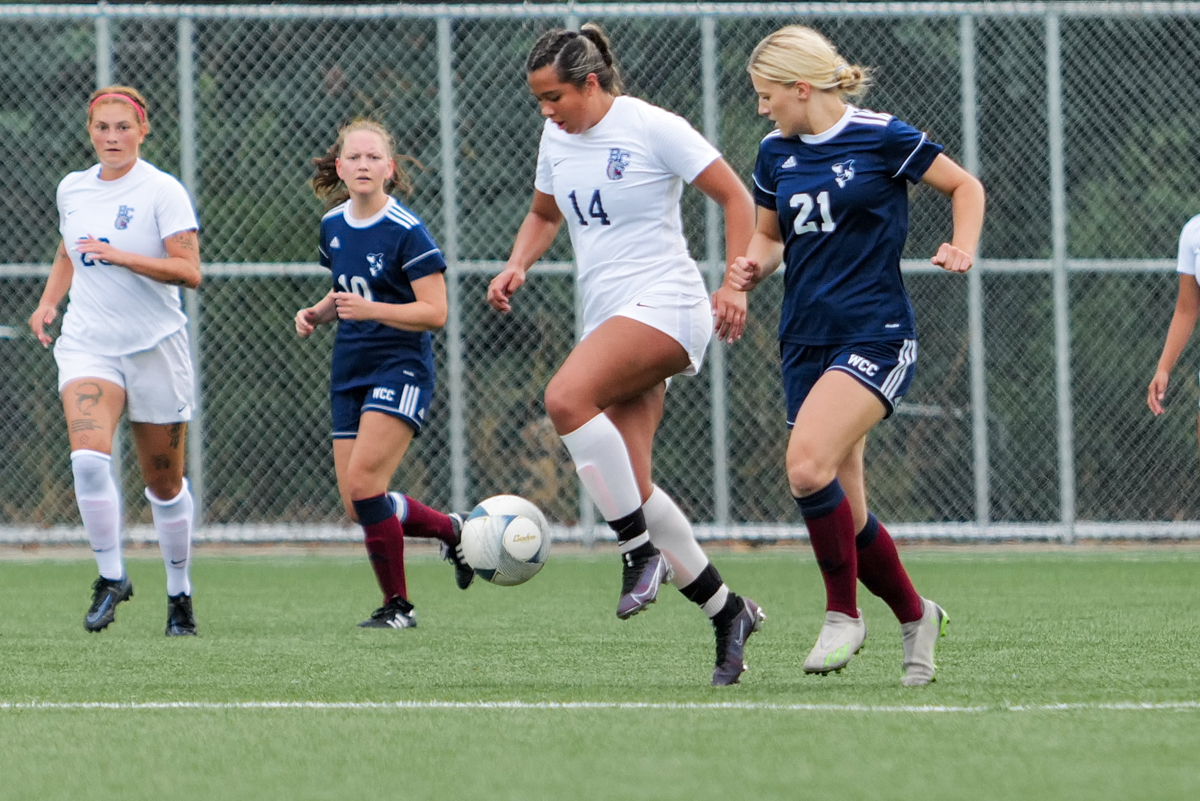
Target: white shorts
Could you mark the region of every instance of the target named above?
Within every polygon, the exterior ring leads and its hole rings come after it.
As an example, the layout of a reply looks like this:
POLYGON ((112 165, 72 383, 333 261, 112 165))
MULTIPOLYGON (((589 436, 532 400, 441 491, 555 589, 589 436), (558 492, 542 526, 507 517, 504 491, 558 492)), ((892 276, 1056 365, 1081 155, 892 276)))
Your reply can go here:
POLYGON ((126 405, 130 422, 165 424, 191 421, 194 392, 194 379, 187 329, 181 328, 150 349, 122 356, 107 356, 91 353, 59 338, 53 349, 59 372, 59 392, 71 381, 88 378, 101 379, 121 386, 126 391, 126 405))
POLYGON ((690 366, 680 374, 686 375, 696 375, 700 370, 706 350, 712 335, 714 325, 709 298, 657 288, 651 288, 617 310, 613 315, 630 318, 663 332, 679 343, 688 354, 690 366))

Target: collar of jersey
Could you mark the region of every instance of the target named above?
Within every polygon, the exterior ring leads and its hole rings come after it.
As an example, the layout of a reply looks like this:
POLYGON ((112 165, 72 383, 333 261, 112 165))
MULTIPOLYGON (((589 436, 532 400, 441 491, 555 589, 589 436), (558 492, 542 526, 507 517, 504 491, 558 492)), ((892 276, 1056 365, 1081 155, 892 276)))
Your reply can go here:
POLYGON ((819 134, 809 135, 800 134, 799 139, 806 144, 821 144, 827 142, 837 136, 848 124, 852 115, 859 109, 855 106, 847 104, 845 112, 839 120, 832 126, 819 134))
POLYGON ((350 212, 351 206, 351 201, 347 200, 343 212, 343 216, 346 222, 351 228, 362 229, 370 227, 379 222, 383 217, 396 202, 393 198, 389 196, 385 206, 377 213, 366 219, 359 219, 352 217, 350 212))
POLYGON ((96 183, 102 186, 107 187, 118 186, 127 181, 133 176, 141 171, 145 162, 139 157, 136 161, 134 166, 126 174, 115 180, 104 180, 99 177, 104 166, 98 163, 94 166, 92 175, 96 183))

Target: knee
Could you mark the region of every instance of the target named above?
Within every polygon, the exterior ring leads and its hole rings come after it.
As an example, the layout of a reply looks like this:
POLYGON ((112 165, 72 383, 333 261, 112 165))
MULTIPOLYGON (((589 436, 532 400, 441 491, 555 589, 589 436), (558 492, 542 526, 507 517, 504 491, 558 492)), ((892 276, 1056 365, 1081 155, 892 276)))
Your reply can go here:
POLYGON ((182 476, 156 476, 150 478, 147 483, 147 489, 159 501, 167 502, 173 500, 179 496, 183 489, 183 481, 182 476))
POLYGON ((578 394, 572 391, 565 381, 559 380, 557 376, 549 382, 544 395, 544 404, 548 415, 555 429, 560 435, 568 433, 578 428, 595 414, 588 415, 583 412, 584 405, 580 401, 578 394))
POLYGON ((836 466, 828 464, 810 454, 802 453, 795 456, 789 455, 786 466, 788 479, 792 494, 796 497, 803 497, 818 491, 831 483, 836 476, 836 466))

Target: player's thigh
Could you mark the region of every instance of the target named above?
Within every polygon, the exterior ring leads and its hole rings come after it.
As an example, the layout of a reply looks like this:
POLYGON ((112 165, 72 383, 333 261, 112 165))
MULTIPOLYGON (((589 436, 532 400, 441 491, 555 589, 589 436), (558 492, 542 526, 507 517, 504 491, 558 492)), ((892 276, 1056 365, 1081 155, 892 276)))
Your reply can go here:
POLYGON ((666 383, 661 382, 640 395, 611 405, 603 412, 614 424, 620 432, 628 450, 643 502, 648 499, 652 491, 652 453, 654 436, 661 421, 665 401, 666 383))
POLYGON ((68 428, 70 446, 72 450, 90 450, 111 454, 113 437, 125 403, 125 391, 121 385, 110 380, 90 377, 83 377, 68 381, 61 389, 61 398, 68 428))
POLYGON ((177 496, 181 490, 186 461, 186 439, 187 423, 181 422, 161 424, 155 423, 131 422, 130 426, 143 478, 150 491, 161 500, 169 500, 177 496))
POLYGON ((605 321, 575 347, 551 380, 546 392, 547 409, 553 418, 559 406, 587 406, 593 409, 605 409, 615 403, 634 398, 651 389, 667 378, 688 369, 690 365, 689 355, 682 345, 670 336, 646 324, 629 318, 617 316, 605 321))
POLYGON ((831 480, 856 445, 884 416, 887 410, 876 394, 861 384, 856 378, 841 371, 831 370, 823 374, 810 391, 797 412, 787 449, 787 471, 794 490, 816 491, 822 487, 811 484, 831 480))
POLYGON ((344 480, 339 474, 339 484, 345 487, 351 501, 380 495, 387 491, 392 476, 398 467, 414 437, 415 431, 410 423, 391 414, 375 411, 364 411, 361 416, 357 436, 353 441, 345 467, 344 480))

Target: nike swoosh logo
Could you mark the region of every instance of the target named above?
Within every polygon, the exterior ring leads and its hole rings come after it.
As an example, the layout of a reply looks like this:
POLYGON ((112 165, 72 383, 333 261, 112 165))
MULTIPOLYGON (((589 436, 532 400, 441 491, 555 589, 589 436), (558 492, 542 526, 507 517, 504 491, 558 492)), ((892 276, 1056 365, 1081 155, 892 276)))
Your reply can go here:
POLYGON ((552 167, 556 167, 567 160, 566 158, 562 158, 552 162, 552 167))
POLYGON ((176 567, 180 566, 186 563, 189 560, 185 559, 187 558, 179 560, 170 560, 171 566, 176 567))
POLYGON ((658 307, 650 306, 649 305, 639 302, 635 304, 635 305, 639 307, 649 308, 653 309, 658 307))
POLYGON ((177 413, 181 413, 188 407, 185 405, 178 408, 177 413))

